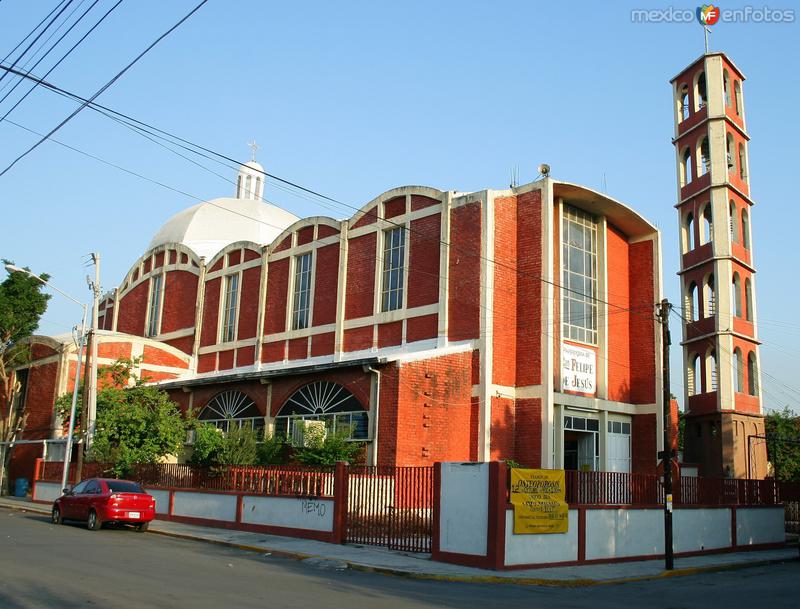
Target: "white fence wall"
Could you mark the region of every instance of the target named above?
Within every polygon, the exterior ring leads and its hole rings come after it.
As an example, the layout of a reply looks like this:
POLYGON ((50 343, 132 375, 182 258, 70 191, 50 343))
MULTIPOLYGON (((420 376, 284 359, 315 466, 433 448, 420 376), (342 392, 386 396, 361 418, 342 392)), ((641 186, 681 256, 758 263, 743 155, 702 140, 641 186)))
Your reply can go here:
POLYGON ((235 495, 198 492, 175 491, 173 498, 173 511, 172 515, 177 516, 232 522, 236 520, 237 497, 235 495))
POLYGON ((569 531, 564 534, 518 535, 513 534, 514 511, 510 509, 506 511, 505 565, 510 566, 536 563, 545 560, 552 563, 578 561, 578 510, 569 510, 569 531))
POLYGON ((333 532, 334 501, 330 500, 257 496, 244 496, 242 506, 242 522, 247 524, 264 525, 328 532, 333 532))
POLYGON ((440 551, 463 554, 482 556, 487 553, 489 463, 443 463, 441 467, 440 525, 440 551))
POLYGON ((61 496, 62 492, 60 483, 50 482, 37 482, 34 485, 32 499, 35 501, 51 502, 61 496))
POLYGON ((676 509, 673 514, 673 548, 675 553, 701 551, 705 550, 726 548, 732 546, 731 531, 731 508, 698 508, 696 509, 676 509))
POLYGON ((585 560, 607 559, 650 555, 663 553, 663 511, 654 509, 592 509, 586 511, 585 560))
POLYGON ((750 508, 743 508, 737 509, 737 544, 743 546, 770 543, 780 543, 785 541, 785 533, 784 510, 783 506, 778 507, 750 508))

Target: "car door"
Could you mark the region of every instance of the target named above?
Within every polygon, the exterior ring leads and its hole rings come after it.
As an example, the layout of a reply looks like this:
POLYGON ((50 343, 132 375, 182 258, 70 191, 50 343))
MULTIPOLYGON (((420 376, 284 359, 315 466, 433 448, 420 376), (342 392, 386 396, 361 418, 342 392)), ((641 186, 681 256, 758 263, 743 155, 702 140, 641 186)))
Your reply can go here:
POLYGON ((88 518, 89 510, 93 500, 101 491, 99 480, 92 479, 87 482, 87 485, 77 499, 76 506, 78 511, 76 514, 75 518, 81 520, 85 520, 88 518))
POLYGON ((61 500, 61 510, 63 518, 68 519, 78 518, 79 510, 77 506, 80 497, 83 493, 88 484, 89 481, 83 481, 74 487, 69 494, 64 495, 61 500))

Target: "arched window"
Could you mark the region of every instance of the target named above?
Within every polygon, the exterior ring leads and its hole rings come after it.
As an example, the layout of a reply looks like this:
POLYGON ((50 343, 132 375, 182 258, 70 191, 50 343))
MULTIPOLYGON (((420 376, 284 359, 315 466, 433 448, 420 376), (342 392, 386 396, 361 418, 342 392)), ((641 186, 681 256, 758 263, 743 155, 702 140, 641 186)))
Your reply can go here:
POLYGON ((747 179, 746 160, 746 153, 744 144, 740 143, 738 148, 739 164, 739 175, 740 179, 744 181, 747 179))
POLYGON ((725 103, 726 108, 731 105, 731 94, 730 79, 728 71, 724 69, 723 74, 723 87, 725 103))
POLYGON ((342 385, 328 381, 315 381, 300 388, 285 402, 275 419, 275 435, 289 438, 294 445, 302 445, 305 432, 308 428, 318 427, 328 433, 343 433, 352 439, 365 440, 369 437, 368 415, 364 408, 356 397, 342 385))
POLYGON ((732 363, 733 367, 732 371, 733 375, 733 384, 735 392, 742 393, 744 384, 743 379, 744 374, 742 352, 738 347, 734 349, 732 363))
POLYGON ((707 381, 706 392, 713 392, 717 390, 718 376, 716 352, 713 348, 707 353, 706 360, 706 377, 707 381))
POLYGON ((261 177, 257 175, 255 182, 255 187, 254 198, 258 200, 262 199, 261 182, 261 177))
POLYGON ((711 163, 709 143, 708 138, 704 137, 700 142, 699 148, 700 157, 700 161, 698 173, 698 177, 704 175, 710 172, 711 168, 711 163))
POLYGON ((690 251, 695 249, 695 235, 694 216, 691 212, 687 214, 684 227, 685 233, 685 238, 684 240, 686 251, 690 251))
POLYGON ((245 179, 245 198, 249 199, 253 198, 252 195, 252 191, 251 187, 252 181, 252 176, 248 175, 247 175, 245 179))
POLYGON ((697 78, 695 94, 696 106, 696 110, 699 110, 703 108, 707 105, 707 96, 706 77, 704 72, 700 72, 697 78))
POLYGON ((237 181, 236 198, 242 198, 242 178, 241 174, 237 177, 237 181))
POLYGON ((705 317, 714 317, 716 310, 714 276, 712 272, 707 278, 704 287, 705 317))
POLYGON ((736 317, 742 317, 742 306, 741 283, 740 277, 738 273, 734 273, 732 281, 732 291, 731 300, 733 307, 733 312, 736 317))
POLYGON ((702 215, 703 221, 703 227, 701 241, 703 244, 708 243, 713 239, 713 221, 711 205, 709 202, 705 207, 702 215))
POLYGON ((681 87, 679 97, 679 115, 683 121, 688 118, 690 113, 689 100, 689 92, 688 85, 684 84, 681 87))
POLYGON ((690 148, 687 147, 684 151, 682 157, 681 168, 681 172, 682 186, 689 184, 693 179, 692 162, 691 157, 691 153, 690 148))
POLYGON ((749 249, 750 245, 750 237, 749 216, 748 211, 744 208, 741 212, 742 238, 742 242, 745 249, 749 249))
POLYGON ((758 380, 757 376, 758 374, 755 353, 751 351, 748 355, 747 367, 748 387, 748 394, 752 396, 758 396, 758 380))
POLYGON ((264 417, 260 412, 254 401, 248 395, 236 390, 228 390, 218 394, 211 399, 201 411, 198 417, 199 421, 214 425, 224 432, 230 431, 232 425, 240 427, 250 427, 257 430, 264 429, 264 417))
POLYGON ((734 84, 734 95, 735 111, 737 115, 741 116, 742 112, 742 101, 741 82, 737 79, 734 84))
POLYGON ((690 321, 698 321, 698 310, 696 305, 697 301, 697 286, 693 281, 689 286, 686 297, 684 316, 690 321))
POLYGON ((726 160, 728 172, 730 173, 735 171, 735 165, 734 156, 735 144, 733 136, 731 133, 728 133, 726 137, 726 160))
POLYGON ((738 230, 737 213, 735 201, 730 199, 729 204, 729 224, 730 238, 732 242, 738 242, 738 230))
POLYGON ((701 393, 700 380, 701 380, 699 362, 700 364, 700 357, 696 354, 691 354, 689 361, 689 366, 687 370, 687 386, 689 395, 697 395, 701 393))
POLYGON ((748 276, 745 281, 745 304, 746 310, 745 312, 747 321, 754 321, 753 308, 752 287, 751 280, 748 276))

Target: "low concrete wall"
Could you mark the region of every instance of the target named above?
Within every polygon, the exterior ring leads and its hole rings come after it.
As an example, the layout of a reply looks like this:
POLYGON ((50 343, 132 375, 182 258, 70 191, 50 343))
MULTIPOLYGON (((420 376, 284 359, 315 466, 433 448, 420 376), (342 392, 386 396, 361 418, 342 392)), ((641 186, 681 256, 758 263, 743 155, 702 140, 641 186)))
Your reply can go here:
POLYGON ((246 524, 261 525, 327 532, 333 532, 334 500, 254 496, 243 496, 242 505, 241 522, 246 524))
POLYGON ((45 502, 51 502, 61 496, 62 492, 60 483, 36 481, 33 486, 32 493, 32 498, 34 501, 45 502))
POLYGON ((559 534, 525 535, 514 535, 513 530, 514 516, 513 509, 507 509, 505 516, 506 520, 505 533, 505 566, 512 566, 536 563, 545 561, 554 563, 578 561, 579 536, 578 531, 578 511, 573 509, 569 510, 569 529, 567 533, 559 534))
POLYGON ((199 519, 232 522, 236 522, 237 506, 237 496, 230 494, 212 493, 188 491, 174 491, 172 515, 199 519))
POLYGON ((663 528, 663 512, 655 509, 631 509, 621 508, 617 509, 586 509, 585 560, 609 559, 651 555, 663 553, 663 532, 659 535, 663 528))
MULTIPOLYGON (((728 548, 732 546, 731 508, 721 507, 719 508, 686 508, 676 509, 673 514, 673 549, 675 553, 695 552, 707 550, 728 548)), ((661 521, 663 522, 663 512, 659 511, 661 515, 661 521)), ((663 532, 663 523, 660 528, 663 532)))
POLYGON ((736 512, 736 543, 740 546, 745 546, 785 542, 784 506, 776 507, 750 508, 738 508, 736 512))
POLYGON ((169 502, 170 492, 167 490, 148 488, 144 489, 156 499, 156 514, 169 515, 169 502))

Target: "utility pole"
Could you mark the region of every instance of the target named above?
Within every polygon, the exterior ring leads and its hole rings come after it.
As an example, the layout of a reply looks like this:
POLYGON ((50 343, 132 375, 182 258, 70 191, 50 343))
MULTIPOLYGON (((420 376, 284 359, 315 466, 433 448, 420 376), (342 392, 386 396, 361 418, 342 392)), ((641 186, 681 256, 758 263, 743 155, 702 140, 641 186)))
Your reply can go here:
POLYGON ((672 516, 673 512, 672 457, 671 403, 669 349, 670 344, 669 319, 671 305, 667 299, 663 299, 658 306, 659 311, 658 316, 662 326, 662 349, 663 419, 663 450, 661 454, 663 469, 664 499, 664 532, 665 570, 672 570, 674 566, 672 516))
POLYGON ((97 380, 97 345, 98 313, 100 293, 100 253, 93 253, 89 255, 95 268, 95 276, 94 281, 87 277, 87 281, 93 294, 91 329, 89 335, 90 364, 86 366, 84 378, 84 391, 80 421, 82 430, 83 442, 78 452, 76 467, 76 478, 79 482, 82 477, 82 470, 85 452, 89 450, 94 433, 96 414, 97 380))

